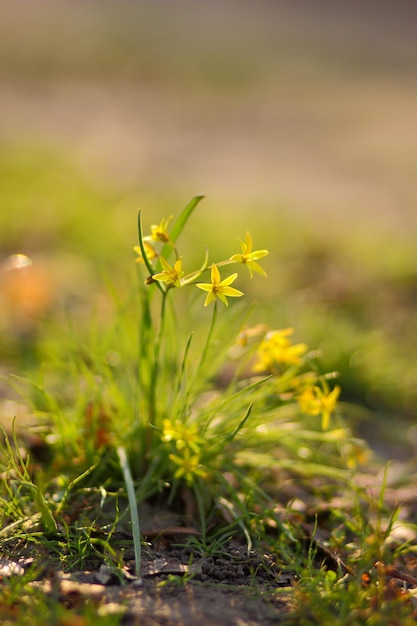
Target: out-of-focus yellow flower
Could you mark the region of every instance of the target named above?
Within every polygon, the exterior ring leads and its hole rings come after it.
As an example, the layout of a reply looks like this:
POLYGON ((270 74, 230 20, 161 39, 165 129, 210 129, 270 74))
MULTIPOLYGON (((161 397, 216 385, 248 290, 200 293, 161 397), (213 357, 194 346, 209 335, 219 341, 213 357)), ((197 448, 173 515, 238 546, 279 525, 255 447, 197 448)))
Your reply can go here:
POLYGON ((336 407, 337 401, 341 391, 341 389, 339 386, 335 386, 333 390, 328 393, 323 392, 321 388, 317 387, 316 392, 319 398, 321 408, 322 420, 322 426, 323 430, 327 430, 329 426, 330 422, 330 418, 336 407))
POLYGON ((200 463, 200 456, 197 454, 192 454, 189 448, 185 448, 181 455, 171 454, 169 456, 170 460, 174 462, 178 467, 174 473, 174 478, 179 479, 184 478, 188 484, 192 484, 195 480, 195 478, 199 476, 204 478, 206 474, 200 463))
POLYGON ((370 455, 370 450, 364 446, 356 445, 354 444, 349 447, 351 448, 346 455, 347 457, 347 465, 349 469, 357 469, 358 465, 362 465, 369 461, 370 455))
POLYGON ((211 283, 197 283, 196 286, 201 289, 208 292, 204 305, 206 306, 218 298, 228 307, 227 297, 241 297, 244 293, 230 286, 234 282, 238 275, 237 272, 233 274, 221 281, 220 273, 217 266, 213 262, 211 269, 211 283))
POLYGON ((319 415, 321 411, 320 401, 316 394, 316 390, 317 388, 313 385, 309 385, 303 389, 301 393, 298 397, 298 402, 300 409, 304 414, 311 415, 319 415))
POLYGON ((166 243, 170 241, 168 231, 168 227, 170 223, 173 218, 173 214, 167 218, 161 220, 160 224, 156 225, 151 225, 151 235, 144 239, 149 241, 149 240, 166 243))
POLYGON ((336 407, 337 401, 341 391, 340 386, 335 386, 333 390, 329 392, 325 392, 318 385, 308 385, 298 397, 298 401, 300 409, 303 413, 310 415, 322 415, 322 426, 323 430, 327 430, 330 423, 330 418, 336 407))
POLYGON ((267 275, 263 268, 256 262, 270 253, 266 250, 262 250, 252 251, 253 245, 252 239, 250 233, 246 231, 246 237, 245 242, 239 239, 242 251, 238 254, 231 256, 229 260, 239 263, 243 263, 247 266, 251 279, 254 271, 263 276, 266 277, 267 275))
POLYGON ((174 442, 177 450, 181 450, 188 446, 194 453, 198 454, 202 445, 204 445, 204 439, 199 436, 198 432, 198 428, 196 424, 186 424, 179 420, 172 421, 168 419, 163 419, 162 441, 167 442, 174 442))
MULTIPOLYGON (((158 257, 158 254, 154 248, 148 241, 143 241, 146 255, 149 260, 151 260, 158 257)), ((138 256, 135 260, 135 262, 142 263, 144 263, 144 261, 142 253, 140 246, 134 246, 133 248, 135 252, 136 252, 138 256)))
POLYGON ((173 285, 176 287, 181 287, 182 285, 181 279, 185 272, 182 269, 182 258, 177 259, 173 267, 161 256, 160 260, 163 270, 162 272, 153 275, 152 278, 154 280, 166 283, 168 285, 173 285))
POLYGON ((277 373, 277 365, 298 365, 302 363, 302 357, 307 351, 307 345, 303 343, 297 344, 292 344, 289 336, 293 334, 294 328, 286 328, 286 329, 268 332, 257 350, 257 356, 258 360, 253 367, 253 371, 258 372, 268 371, 273 374, 277 373))
POLYGON ((236 341, 237 344, 246 347, 248 344, 250 339, 258 337, 264 334, 267 330, 267 326, 263 324, 257 324, 256 326, 250 327, 245 327, 239 334, 236 341))

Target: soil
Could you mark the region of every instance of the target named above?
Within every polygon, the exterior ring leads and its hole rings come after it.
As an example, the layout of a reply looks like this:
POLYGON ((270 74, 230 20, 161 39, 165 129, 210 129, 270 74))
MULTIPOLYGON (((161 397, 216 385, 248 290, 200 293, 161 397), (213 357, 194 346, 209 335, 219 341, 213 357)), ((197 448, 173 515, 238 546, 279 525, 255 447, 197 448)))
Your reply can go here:
MULTIPOLYGON (((180 626, 210 626, 217 624, 228 626, 256 626, 261 624, 267 626, 279 623, 288 612, 291 605, 290 588, 295 581, 291 574, 281 574, 277 566, 275 557, 239 546, 231 546, 221 555, 192 558, 189 552, 177 548, 156 550, 150 544, 143 556, 141 581, 133 575, 134 561, 128 560, 122 575, 106 565, 102 564, 94 569, 65 573, 51 564, 45 567, 38 579, 29 584, 59 601, 67 608, 76 611, 89 603, 96 607, 99 615, 120 615, 123 626, 180 626)), ((32 562, 31 558, 21 562, 23 567, 3 558, 0 562, 0 573, 4 575, 20 575, 32 562)))

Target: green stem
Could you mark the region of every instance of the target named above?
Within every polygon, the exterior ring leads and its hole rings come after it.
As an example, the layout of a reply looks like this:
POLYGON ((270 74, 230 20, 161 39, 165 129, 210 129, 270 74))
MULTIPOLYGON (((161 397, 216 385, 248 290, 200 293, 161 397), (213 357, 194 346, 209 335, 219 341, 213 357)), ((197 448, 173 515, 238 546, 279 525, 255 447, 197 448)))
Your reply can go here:
POLYGON ((160 354, 164 329, 167 292, 162 293, 160 319, 158 333, 156 339, 154 353, 154 357, 149 390, 149 420, 151 425, 155 425, 156 411, 157 390, 160 367, 160 354))
MULTIPOLYGON (((140 247, 143 260, 151 276, 156 272, 151 262, 148 258, 147 253, 145 247, 143 233, 141 217, 141 211, 139 211, 138 216, 138 225, 139 247, 140 247)), ((158 281, 155 281, 158 288, 163 294, 166 290, 162 283, 158 281)))
POLYGON ((141 583, 141 560, 142 556, 141 551, 141 544, 139 519, 134 484, 129 465, 126 452, 123 447, 119 446, 117 452, 126 487, 130 512, 132 528, 132 534, 134 547, 135 561, 135 572, 139 583, 141 583))
POLYGON ((206 539, 207 526, 206 523, 206 518, 203 500, 199 489, 199 485, 194 485, 194 492, 196 499, 197 506, 199 513, 200 520, 201 526, 201 536, 203 543, 206 539))
POLYGON ((195 380, 198 380, 201 370, 207 358, 207 355, 209 350, 214 329, 217 317, 217 301, 214 301, 213 313, 204 348, 201 357, 199 364, 197 368, 195 376, 195 380))

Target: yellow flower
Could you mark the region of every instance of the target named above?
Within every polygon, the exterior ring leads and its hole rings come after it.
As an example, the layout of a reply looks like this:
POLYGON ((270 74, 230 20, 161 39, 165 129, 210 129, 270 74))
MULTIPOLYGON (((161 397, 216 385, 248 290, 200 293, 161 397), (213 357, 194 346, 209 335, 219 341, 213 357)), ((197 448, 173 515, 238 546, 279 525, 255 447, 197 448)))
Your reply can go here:
POLYGON ((321 411, 320 401, 317 396, 316 393, 317 386, 309 385, 304 388, 300 395, 298 397, 298 402, 301 412, 308 415, 319 415, 321 411))
POLYGON ((318 386, 308 385, 302 392, 298 398, 300 409, 303 413, 310 415, 322 415, 322 426, 323 430, 327 430, 330 423, 330 418, 336 407, 337 401, 341 391, 340 386, 335 386, 333 390, 329 392, 325 392, 318 386))
POLYGON ((335 386, 333 390, 328 393, 324 393, 319 387, 315 390, 319 398, 321 408, 322 420, 322 426, 323 430, 327 430, 329 426, 331 414, 334 412, 341 389, 339 386, 335 386))
POLYGON ((219 271, 216 265, 213 262, 211 269, 211 283, 197 283, 196 286, 201 289, 208 292, 204 305, 206 306, 218 298, 228 307, 227 297, 239 297, 244 295, 242 292, 230 286, 238 276, 236 272, 233 274, 221 281, 219 271))
POLYGON ((263 334, 267 331, 267 327, 263 324, 257 324, 256 326, 250 327, 245 327, 239 334, 236 341, 237 344, 243 346, 247 346, 251 338, 258 337, 263 334))
POLYGON ((229 260, 240 263, 246 264, 251 278, 253 277, 253 273, 254 271, 266 277, 267 275, 263 268, 256 261, 270 253, 266 250, 262 250, 252 251, 253 244, 251 236, 249 232, 247 232, 245 242, 239 239, 241 245, 242 253, 233 255, 229 260))
MULTIPOLYGON (((151 260, 155 258, 157 258, 158 254, 151 244, 146 241, 143 241, 146 255, 149 260, 151 260)), ((135 262, 142 263, 144 263, 144 261, 142 253, 140 246, 135 246, 133 247, 134 251, 138 254, 138 256, 135 260, 135 262)))
POLYGON ((169 455, 170 460, 174 462, 178 467, 174 473, 174 478, 178 479, 183 478, 190 484, 192 484, 197 476, 205 477, 206 474, 200 464, 200 456, 197 454, 192 454, 188 448, 185 448, 181 456, 173 454, 169 455))
POLYGON ((169 224, 173 218, 173 214, 166 219, 161 220, 160 224, 156 225, 151 225, 151 235, 145 238, 147 241, 151 240, 166 243, 170 241, 168 233, 168 228, 169 224))
POLYGON ((293 327, 276 331, 271 331, 265 336, 258 349, 257 354, 258 360, 253 367, 253 371, 258 372, 268 371, 275 374, 277 364, 292 365, 298 365, 302 363, 302 357, 307 350, 307 345, 303 343, 297 344, 292 344, 289 337, 294 331, 293 327))
POLYGON ((168 285, 173 285, 176 287, 181 287, 182 285, 181 279, 185 272, 182 269, 182 258, 177 259, 173 267, 161 256, 160 260, 163 270, 162 272, 153 275, 152 278, 154 280, 164 282, 168 285))
POLYGON ((177 450, 181 450, 188 446, 194 453, 198 454, 200 450, 200 446, 204 444, 204 439, 199 436, 198 432, 198 428, 196 424, 185 424, 180 420, 176 420, 173 422, 168 419, 164 419, 163 424, 162 441, 167 442, 175 442, 175 446, 177 450))

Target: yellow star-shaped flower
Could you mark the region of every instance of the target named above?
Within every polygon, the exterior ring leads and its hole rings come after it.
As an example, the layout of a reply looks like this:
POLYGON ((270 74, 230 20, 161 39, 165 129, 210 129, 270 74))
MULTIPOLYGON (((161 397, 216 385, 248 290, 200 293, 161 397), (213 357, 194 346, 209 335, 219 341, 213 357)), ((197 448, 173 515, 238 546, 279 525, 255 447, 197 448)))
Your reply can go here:
POLYGON ((242 253, 233 255, 230 259, 232 261, 245 264, 247 267, 252 279, 254 271, 263 276, 266 277, 267 275, 263 268, 257 263, 257 261, 270 253, 266 250, 262 250, 252 251, 253 245, 252 239, 250 233, 247 231, 245 243, 239 239, 241 245, 242 253))
POLYGON ((327 430, 330 424, 330 418, 335 409, 341 390, 340 386, 335 386, 333 390, 325 394, 320 388, 316 388, 316 393, 319 400, 320 404, 322 419, 322 426, 323 430, 327 430))
POLYGON ((178 451, 188 447, 197 455, 200 451, 200 447, 204 445, 204 439, 200 437, 197 423, 187 424, 180 420, 171 421, 170 419, 164 419, 163 422, 162 441, 167 442, 174 442, 178 451))
POLYGON ((149 240, 161 242, 166 243, 170 241, 168 232, 168 228, 169 224, 173 218, 173 214, 167 218, 161 220, 160 224, 156 225, 151 225, 151 235, 144 238, 149 241, 149 240))
POLYGON ((182 269, 182 258, 177 259, 173 267, 161 256, 160 260, 163 270, 162 272, 153 275, 152 278, 154 280, 166 283, 168 285, 173 285, 176 287, 180 287, 183 285, 181 280, 184 273, 182 269))
MULTIPOLYGON (((151 244, 146 241, 143 242, 146 255, 149 261, 150 260, 151 260, 158 257, 158 254, 151 244)), ((135 252, 136 252, 138 256, 135 260, 135 262, 142 263, 144 263, 144 261, 142 253, 140 246, 134 246, 133 248, 135 252)))
POLYGON ((301 365, 303 356, 307 351, 307 345, 303 343, 297 344, 292 344, 290 337, 294 331, 293 327, 284 329, 272 331, 268 332, 262 341, 257 351, 257 361, 253 367, 253 371, 258 372, 268 371, 271 373, 276 373, 277 365, 301 365))
POLYGON ((319 387, 315 385, 308 385, 303 391, 298 398, 299 407, 303 413, 310 415, 322 415, 322 426, 323 430, 327 430, 329 426, 331 414, 334 412, 341 390, 340 386, 335 386, 333 390, 329 392, 325 392, 319 387))
POLYGON ((208 292, 204 305, 206 306, 218 298, 228 307, 227 297, 239 297, 245 294, 242 292, 230 286, 238 276, 237 272, 220 281, 220 273, 217 266, 213 262, 211 269, 211 283, 197 283, 196 286, 201 289, 208 292))
POLYGON ((174 473, 174 478, 179 479, 185 479, 186 482, 191 485, 198 477, 206 478, 206 473, 200 463, 200 456, 197 454, 193 454, 190 450, 186 448, 181 455, 170 454, 169 456, 170 460, 178 466, 174 473))

